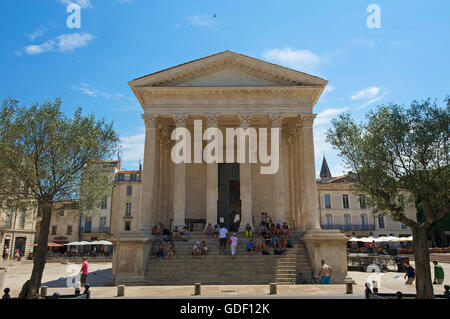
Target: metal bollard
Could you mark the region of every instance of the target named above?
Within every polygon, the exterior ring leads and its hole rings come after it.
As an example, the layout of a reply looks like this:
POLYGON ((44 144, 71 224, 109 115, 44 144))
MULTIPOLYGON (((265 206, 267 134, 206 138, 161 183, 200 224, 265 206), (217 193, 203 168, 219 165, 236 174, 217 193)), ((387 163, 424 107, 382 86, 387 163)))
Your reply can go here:
POLYGON ((118 285, 117 288, 117 297, 124 297, 125 295, 125 286, 123 285, 118 285))
POLYGON ((46 286, 41 286, 41 292, 40 294, 42 297, 46 297, 48 292, 48 287, 46 286))
POLYGON ((194 295, 201 295, 201 284, 199 283, 195 283, 195 288, 194 295))
POLYGON ((270 283, 270 290, 269 294, 274 295, 272 294, 277 294, 277 284, 275 283, 270 283))
POLYGON ((4 287, 5 274, 6 270, 5 268, 0 268, 0 289, 1 291, 4 287))
POLYGON ((346 294, 353 294, 353 283, 351 282, 347 282, 346 285, 346 294))
POLYGON ((81 283, 79 282, 75 282, 74 286, 75 288, 75 294, 77 295, 81 294, 81 283))

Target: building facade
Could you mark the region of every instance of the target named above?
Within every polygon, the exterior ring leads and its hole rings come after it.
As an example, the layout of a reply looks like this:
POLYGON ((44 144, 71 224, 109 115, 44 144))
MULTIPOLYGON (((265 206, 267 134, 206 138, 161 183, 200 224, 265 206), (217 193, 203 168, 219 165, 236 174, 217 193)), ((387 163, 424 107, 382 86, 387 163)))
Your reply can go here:
POLYGON ((79 229, 80 219, 80 215, 79 206, 77 201, 65 201, 61 202, 55 203, 54 207, 52 211, 52 216, 50 224, 48 241, 51 242, 63 245, 70 242, 79 241, 80 237, 79 229))
POLYGON ((36 228, 36 219, 38 212, 38 208, 28 208, 24 209, 12 207, 0 209, 0 243, 2 250, 2 257, 5 258, 13 259, 15 254, 17 248, 22 256, 28 258, 33 251, 33 246, 35 238, 36 228))
MULTIPOLYGON (((333 259, 336 280, 343 280, 347 270, 345 249, 346 237, 338 230, 321 230, 317 198, 314 155, 313 126, 314 119, 313 108, 328 82, 323 79, 229 51, 225 51, 136 79, 128 83, 144 110, 143 118, 146 130, 144 154, 144 164, 141 177, 138 209, 132 218, 123 215, 123 207, 118 206, 117 231, 111 239, 114 243, 113 273, 117 282, 130 283, 145 282, 144 274, 152 241, 151 227, 159 222, 173 226, 189 225, 198 229, 209 223, 216 224, 220 223, 230 227, 237 216, 241 229, 248 223, 254 226, 258 223, 262 211, 268 213, 276 223, 286 222, 300 234, 308 249, 313 264, 318 267, 321 258, 333 259), (279 147, 273 151, 280 161, 275 174, 262 174, 262 168, 270 164, 259 154, 255 162, 249 162, 250 155, 246 154, 247 159, 244 163, 236 157, 238 140, 232 145, 227 142, 236 139, 232 134, 221 144, 220 137, 227 137, 228 129, 246 131, 267 132, 269 144, 274 140, 279 147), (214 144, 217 157, 233 154, 230 158, 206 163, 202 158, 202 153, 210 144, 214 144), (186 153, 174 147, 181 142, 194 146, 192 153, 186 153), (202 135, 208 128, 220 129, 221 134, 215 133, 214 138, 202 135), (174 163, 174 154, 184 157, 185 161, 174 163), (175 128, 182 128, 188 135, 180 136, 175 128), (197 120, 202 122, 200 128, 196 127, 197 120)), ((252 137, 242 140, 247 150, 252 137)), ((119 186, 117 192, 123 192, 123 186, 119 186)))
MULTIPOLYGON (((336 177, 332 177, 324 156, 321 171, 320 178, 317 182, 318 204, 322 229, 338 229, 343 232, 348 236, 357 237, 374 236, 372 237, 387 236, 407 237, 413 234, 407 226, 400 222, 393 220, 389 214, 376 213, 373 207, 369 207, 367 195, 356 192, 352 187, 351 176, 347 175, 336 177)), ((406 205, 406 217, 416 220, 417 216, 415 205, 412 203, 406 205)), ((399 195, 399 201, 402 201, 402 195, 399 195)))
MULTIPOLYGON (((112 198, 113 186, 111 183, 111 186, 104 198, 98 206, 90 210, 84 211, 81 212, 79 228, 80 240, 85 241, 106 240, 109 238, 112 206, 112 198)), ((117 173, 120 171, 121 164, 121 160, 114 160, 110 161, 102 161, 92 165, 96 165, 96 169, 101 170, 109 180, 113 183, 117 173)))

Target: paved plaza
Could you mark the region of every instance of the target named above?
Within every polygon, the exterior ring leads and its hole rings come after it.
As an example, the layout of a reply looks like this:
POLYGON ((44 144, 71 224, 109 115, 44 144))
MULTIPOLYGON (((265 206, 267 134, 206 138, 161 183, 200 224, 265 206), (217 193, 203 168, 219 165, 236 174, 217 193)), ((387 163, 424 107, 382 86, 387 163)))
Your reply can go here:
MULTIPOLYGON (((350 271, 348 275, 357 283, 354 287, 354 295, 345 295, 345 288, 344 284, 334 285, 278 285, 278 295, 269 297, 297 298, 364 298, 364 284, 371 273, 350 271)), ((116 296, 117 290, 112 284, 112 262, 90 262, 89 267, 90 274, 87 281, 91 284, 92 298, 111 298, 116 296)), ((234 298, 238 297, 247 298, 255 298, 268 297, 269 285, 203 285, 202 290, 202 296, 211 297, 234 298)), ((193 286, 131 286, 126 288, 126 297, 131 298, 181 298, 192 297, 194 290, 193 286)), ((73 292, 73 288, 66 288, 66 278, 74 273, 77 268, 81 268, 81 264, 74 264, 48 263, 45 268, 42 284, 49 287, 49 294, 57 292, 65 294, 73 292)), ((32 264, 29 260, 22 262, 1 262, 0 267, 6 267, 5 286, 11 288, 11 296, 16 297, 19 293, 22 285, 29 278, 32 268, 32 264)), ((404 285, 403 273, 390 272, 381 274, 380 292, 392 292, 401 291, 405 293, 415 293, 415 285, 410 286, 404 285)), ((450 284, 450 264, 442 263, 446 275, 445 284, 450 284)), ((443 285, 435 285, 435 293, 443 293, 443 285)))

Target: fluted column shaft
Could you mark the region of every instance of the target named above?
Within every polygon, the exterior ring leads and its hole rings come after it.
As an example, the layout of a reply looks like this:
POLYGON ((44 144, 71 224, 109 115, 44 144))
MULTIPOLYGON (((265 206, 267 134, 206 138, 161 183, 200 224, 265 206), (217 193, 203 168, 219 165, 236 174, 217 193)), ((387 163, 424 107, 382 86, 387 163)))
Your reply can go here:
POLYGON ((157 125, 158 124, 157 115, 144 114, 143 116, 146 128, 144 155, 144 162, 142 176, 142 181, 140 206, 138 220, 138 224, 141 231, 150 232, 152 225, 154 222, 153 210, 155 187, 155 176, 159 174, 156 169, 155 163, 160 161, 158 157, 159 147, 159 141, 157 125))
POLYGON ((316 178, 314 148, 313 125, 315 115, 303 115, 301 119, 302 131, 302 154, 303 164, 302 162, 303 172, 304 199, 306 218, 306 227, 307 231, 313 229, 320 229, 320 225, 317 202, 316 178))

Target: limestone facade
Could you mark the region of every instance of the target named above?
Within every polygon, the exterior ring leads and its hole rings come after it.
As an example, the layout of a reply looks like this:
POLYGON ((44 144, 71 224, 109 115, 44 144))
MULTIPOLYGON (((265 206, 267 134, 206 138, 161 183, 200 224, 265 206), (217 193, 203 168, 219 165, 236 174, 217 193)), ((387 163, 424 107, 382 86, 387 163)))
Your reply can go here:
MULTIPOLYGON (((152 240, 151 227, 160 222, 173 227, 187 225, 193 228, 206 223, 216 224, 223 223, 230 227, 235 216, 239 215, 241 229, 248 223, 257 227, 262 212, 268 213, 275 223, 287 222, 294 230, 311 235, 304 240, 311 255, 320 244, 321 249, 313 255, 314 261, 328 254, 330 249, 338 249, 338 263, 343 263, 342 252, 345 256, 345 236, 334 230, 321 230, 317 199, 314 156, 313 125, 315 116, 313 108, 328 82, 323 79, 229 51, 221 53, 180 65, 133 80, 129 84, 145 112, 142 116, 146 130, 143 168, 141 176, 139 199, 132 195, 138 206, 130 220, 124 220, 123 207, 118 206, 118 215, 113 218, 112 224, 116 225, 111 239, 115 245, 113 271, 118 282, 136 282, 143 277, 150 244, 152 240), (272 128, 280 128, 278 153, 280 161, 279 170, 274 174, 261 174, 260 168, 266 165, 259 156, 256 163, 238 163, 235 149, 226 148, 226 128, 243 128, 267 129, 270 145, 272 128), (235 155, 233 163, 206 163, 196 157, 195 147, 205 148, 209 141, 195 139, 194 120, 202 120, 201 134, 209 127, 219 128, 224 138, 222 149, 224 155, 233 150, 235 155), (175 128, 187 128, 191 136, 192 153, 189 158, 191 163, 173 163, 171 153, 176 142, 171 138, 175 128)), ((346 266, 342 266, 336 278, 345 278, 346 266)), ((116 183, 114 191, 123 196, 123 186, 116 183)))

